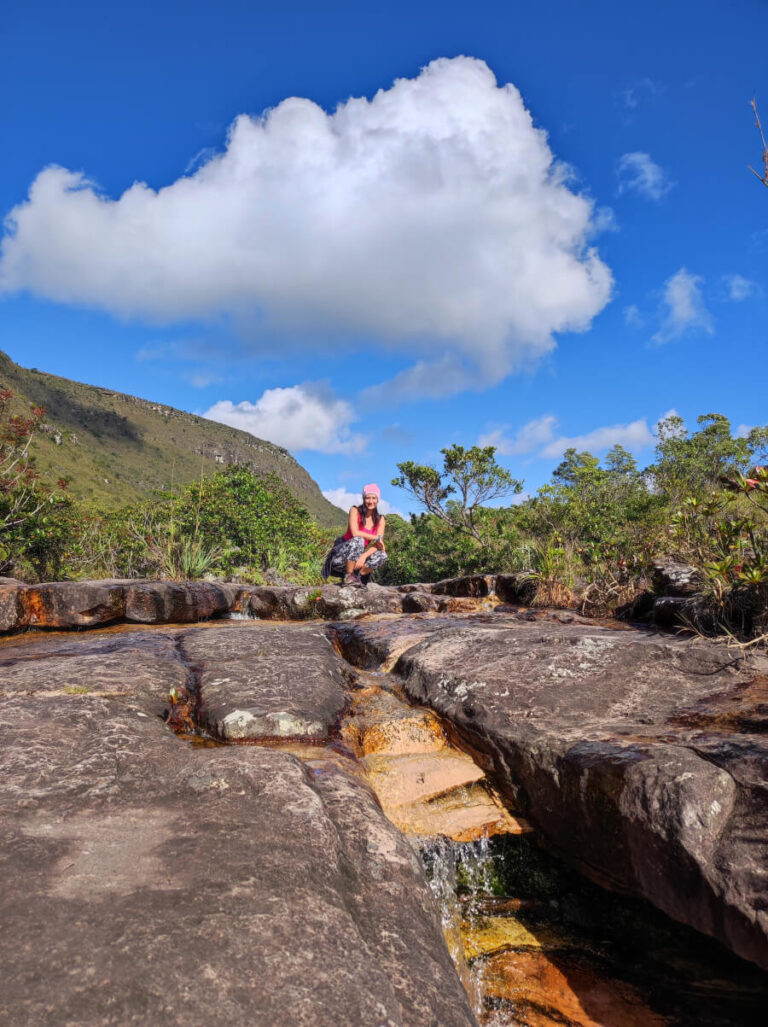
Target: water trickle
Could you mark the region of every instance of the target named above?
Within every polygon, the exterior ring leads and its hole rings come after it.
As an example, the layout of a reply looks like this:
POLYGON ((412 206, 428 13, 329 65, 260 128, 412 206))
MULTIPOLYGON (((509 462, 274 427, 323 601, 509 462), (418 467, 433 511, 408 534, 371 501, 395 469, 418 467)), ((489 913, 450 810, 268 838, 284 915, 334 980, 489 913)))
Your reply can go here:
POLYGON ((439 907, 444 934, 452 957, 470 997, 475 1015, 485 1024, 501 1027, 516 1022, 507 1016, 503 1019, 489 1018, 485 1003, 484 964, 482 960, 469 961, 467 957, 467 941, 484 920, 483 899, 494 894, 497 877, 495 861, 487 836, 469 843, 454 843, 443 837, 438 837, 424 844, 421 849, 422 859, 430 885, 439 907))

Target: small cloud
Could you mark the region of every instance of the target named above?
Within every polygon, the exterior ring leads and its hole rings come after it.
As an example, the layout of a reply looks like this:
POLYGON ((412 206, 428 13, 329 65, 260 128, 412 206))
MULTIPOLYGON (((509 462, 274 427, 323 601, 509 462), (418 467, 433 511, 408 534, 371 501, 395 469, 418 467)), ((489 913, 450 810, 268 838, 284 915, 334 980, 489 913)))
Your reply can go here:
MULTIPOLYGON (((481 360, 474 366, 449 354, 436 361, 420 360, 391 379, 363 390, 359 397, 364 403, 387 404, 411 400, 444 398, 471 389, 479 390, 498 383, 510 372, 511 368, 501 355, 496 362, 481 360)), ((553 347, 542 346, 542 353, 553 347)))
POLYGON ((169 347, 164 344, 156 346, 145 346, 140 348, 134 355, 134 359, 139 362, 148 362, 163 359, 169 355, 169 347))
POLYGON ((404 429, 397 423, 384 427, 381 433, 383 439, 388 442, 404 446, 409 445, 414 441, 416 436, 414 432, 404 429))
POLYGON ((290 387, 267 389, 256 402, 243 401, 236 404, 228 400, 219 401, 206 411, 202 416, 248 432, 258 438, 265 439, 292 451, 309 450, 327 453, 359 453, 366 447, 366 437, 350 432, 350 425, 358 419, 350 403, 332 395, 324 383, 306 383, 290 387))
POLYGON ((759 291, 759 284, 739 274, 732 274, 722 276, 722 283, 726 292, 726 299, 733 302, 742 302, 759 291))
POLYGON ((632 191, 650 200, 659 201, 672 189, 675 183, 671 182, 662 168, 645 152, 630 152, 622 155, 617 164, 617 175, 619 179, 618 193, 621 194, 627 191, 632 191))
POLYGON ((479 441, 479 445, 494 445, 502 455, 534 454, 538 458, 559 458, 569 447, 596 453, 604 452, 618 444, 634 452, 654 445, 654 438, 645 419, 640 419, 630 423, 599 427, 585 434, 574 436, 556 435, 557 419, 550 414, 527 423, 513 437, 505 436, 503 427, 482 436, 479 441))
POLYGON ((631 451, 641 450, 653 445, 655 440, 647 425, 647 421, 643 418, 625 425, 619 424, 597 428, 585 434, 571 437, 560 436, 547 445, 539 455, 545 457, 559 457, 569 448, 596 453, 606 451, 616 445, 620 445, 631 451))
MULTIPOLYGON (((346 512, 353 506, 359 506, 362 500, 360 493, 355 493, 345 489, 343 488, 327 489, 322 491, 323 496, 330 502, 346 512)), ((395 514, 401 516, 406 516, 399 509, 391 504, 386 500, 382 498, 379 502, 378 506, 381 513, 385 514, 395 514)))
POLYGON ((705 307, 701 293, 702 277, 689 273, 684 266, 665 283, 660 314, 661 324, 651 341, 658 345, 672 341, 692 332, 714 333, 714 323, 711 315, 705 307))
POLYGON ((609 232, 619 232, 619 227, 614 210, 608 206, 601 206, 596 208, 593 220, 594 234, 609 232))
POLYGON ((494 446, 501 455, 522 455, 531 453, 550 441, 553 437, 557 424, 557 419, 552 415, 545 415, 526 424, 511 438, 503 434, 508 426, 502 426, 480 437, 478 444, 482 446, 494 446))
POLYGON ((740 424, 735 430, 735 436, 739 438, 746 438, 753 429, 755 427, 752 425, 740 424))
POLYGON ((619 103, 629 110, 636 110, 642 103, 654 100, 664 93, 666 89, 665 85, 646 77, 632 83, 618 94, 619 103))
POLYGON ((639 308, 634 303, 624 308, 623 313, 625 325, 631 328, 642 328, 644 325, 644 320, 640 313, 639 308))
POLYGON ((212 372, 201 371, 194 373, 184 373, 183 378, 196 388, 205 388, 215 384, 220 384, 226 380, 218 373, 212 372))

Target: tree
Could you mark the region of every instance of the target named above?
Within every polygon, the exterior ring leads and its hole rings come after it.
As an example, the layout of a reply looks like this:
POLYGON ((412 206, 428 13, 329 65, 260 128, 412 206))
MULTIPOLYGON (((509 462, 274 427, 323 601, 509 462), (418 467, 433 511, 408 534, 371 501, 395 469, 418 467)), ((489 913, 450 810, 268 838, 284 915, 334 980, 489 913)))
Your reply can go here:
POLYGON ((638 470, 634 456, 617 444, 607 453, 602 468, 598 458, 587 452, 578 452, 573 448, 566 450, 562 461, 553 472, 551 483, 542 487, 536 498, 528 502, 520 511, 520 524, 537 539, 548 538, 558 544, 572 547, 586 564, 609 560, 635 564, 641 560, 658 529, 660 509, 664 501, 649 491, 645 474, 638 470))
POLYGON ((64 479, 60 479, 55 489, 42 482, 34 466, 30 450, 32 441, 44 415, 42 407, 31 406, 28 415, 10 412, 14 393, 7 389, 0 389, 0 571, 7 572, 15 561, 23 555, 33 541, 39 545, 46 534, 43 529, 49 509, 64 501, 63 492, 67 484, 64 479))
POLYGON ((691 433, 686 430, 683 419, 676 415, 669 416, 659 423, 655 463, 647 469, 656 490, 664 493, 675 506, 689 496, 701 497, 718 487, 721 478, 746 473, 752 464, 768 451, 768 427, 755 427, 742 436, 732 437, 730 420, 721 414, 709 413, 696 418, 700 429, 691 433))
POLYGON ((392 485, 406 490, 430 513, 456 532, 473 539, 482 546, 488 545, 489 536, 482 512, 483 508, 492 502, 521 492, 524 485, 496 462, 494 446, 466 448, 457 444, 443 450, 443 467, 441 471, 429 465, 419 465, 409 461, 398 464, 399 477, 392 479, 392 485))

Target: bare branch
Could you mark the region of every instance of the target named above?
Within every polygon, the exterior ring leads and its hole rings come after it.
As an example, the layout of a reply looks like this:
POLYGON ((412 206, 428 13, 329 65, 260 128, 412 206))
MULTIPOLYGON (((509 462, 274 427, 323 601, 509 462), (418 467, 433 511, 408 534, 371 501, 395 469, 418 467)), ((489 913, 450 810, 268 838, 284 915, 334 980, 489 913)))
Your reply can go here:
POLYGON ((768 188, 768 145, 763 131, 758 112, 755 97, 749 102, 752 108, 755 116, 756 125, 760 136, 763 149, 762 156, 762 161, 765 172, 761 175, 755 169, 748 165, 749 170, 768 188))

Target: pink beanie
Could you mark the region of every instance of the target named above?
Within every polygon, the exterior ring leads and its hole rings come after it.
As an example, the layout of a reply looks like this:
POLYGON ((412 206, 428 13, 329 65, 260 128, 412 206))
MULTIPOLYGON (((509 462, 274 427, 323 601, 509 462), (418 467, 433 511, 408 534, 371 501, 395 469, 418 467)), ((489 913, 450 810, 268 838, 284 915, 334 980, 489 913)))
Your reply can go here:
POLYGON ((375 495, 378 501, 381 497, 380 489, 378 485, 374 483, 364 485, 362 492, 363 499, 368 495, 375 495))

